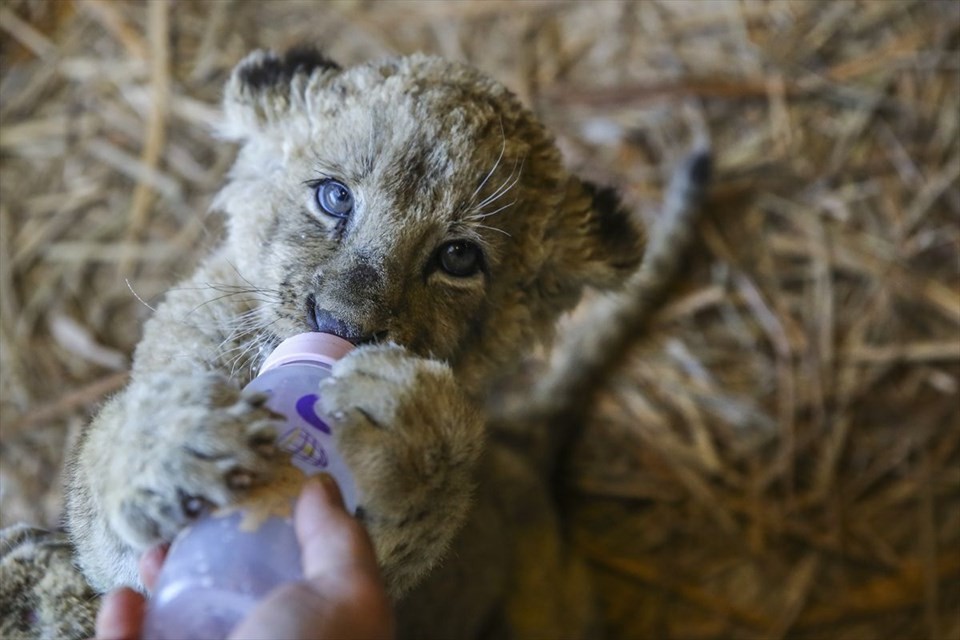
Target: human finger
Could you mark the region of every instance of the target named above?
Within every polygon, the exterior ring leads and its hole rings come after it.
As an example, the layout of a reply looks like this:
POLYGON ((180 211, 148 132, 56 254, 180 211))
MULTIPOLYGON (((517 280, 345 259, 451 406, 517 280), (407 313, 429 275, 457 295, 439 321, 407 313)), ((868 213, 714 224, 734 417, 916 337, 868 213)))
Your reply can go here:
POLYGON ((139 637, 143 621, 145 602, 143 596, 132 589, 124 587, 108 593, 103 599, 95 624, 95 634, 96 640, 133 640, 139 637))
POLYGON ((281 637, 302 640, 318 637, 330 637, 342 640, 391 638, 393 634, 393 613, 377 569, 374 553, 368 537, 362 526, 345 511, 339 491, 332 479, 310 480, 303 488, 295 510, 295 525, 301 549, 305 580, 285 585, 273 591, 231 634, 231 638, 249 640, 281 637))
POLYGON ((294 522, 297 536, 301 548, 304 577, 308 580, 338 580, 344 572, 352 574, 361 573, 366 577, 372 577, 379 582, 379 572, 372 544, 366 531, 359 522, 345 510, 341 494, 335 482, 329 475, 310 478, 303 488, 296 505, 294 522))
POLYGON ((160 544, 150 548, 141 555, 138 565, 139 573, 141 580, 148 590, 152 591, 155 585, 170 546, 166 544, 160 544))

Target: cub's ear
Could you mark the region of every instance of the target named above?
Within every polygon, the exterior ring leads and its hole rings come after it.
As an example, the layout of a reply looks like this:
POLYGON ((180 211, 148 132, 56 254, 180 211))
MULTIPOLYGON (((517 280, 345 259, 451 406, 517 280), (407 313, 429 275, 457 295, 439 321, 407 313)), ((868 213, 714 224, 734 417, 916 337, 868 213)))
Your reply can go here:
POLYGON ((312 46, 299 46, 291 49, 281 56, 267 50, 257 50, 246 56, 234 69, 226 86, 223 101, 225 121, 218 131, 223 138, 237 140, 250 138, 287 116, 296 108, 306 110, 308 97, 318 86, 327 84, 342 68, 312 46))
POLYGON ((578 290, 585 285, 601 289, 617 289, 639 267, 644 255, 646 240, 642 227, 636 218, 622 203, 615 189, 598 185, 571 177, 567 192, 567 210, 562 218, 564 227, 557 235, 558 245, 555 252, 555 272, 567 279, 566 286, 578 290))
POLYGON ((537 275, 535 288, 544 299, 551 301, 551 309, 565 310, 573 307, 578 301, 585 286, 606 290, 619 289, 639 267, 644 256, 646 237, 639 222, 623 204, 614 189, 598 187, 594 184, 570 177, 559 218, 553 227, 546 232, 545 239, 549 254, 537 275))
POLYGON ((589 248, 587 252, 586 277, 587 284, 600 288, 617 288, 639 267, 644 255, 646 244, 646 237, 638 220, 623 204, 617 191, 611 187, 602 187, 590 182, 580 182, 591 203, 587 218, 584 242, 589 248))

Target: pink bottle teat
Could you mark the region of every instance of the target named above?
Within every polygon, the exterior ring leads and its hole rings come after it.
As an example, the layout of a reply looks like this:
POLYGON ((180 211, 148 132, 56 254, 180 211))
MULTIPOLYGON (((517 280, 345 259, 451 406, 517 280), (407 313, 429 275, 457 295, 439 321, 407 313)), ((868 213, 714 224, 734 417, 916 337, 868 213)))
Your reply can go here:
POLYGON ((283 341, 265 360, 259 372, 260 375, 278 366, 292 362, 301 361, 321 361, 331 366, 355 347, 352 343, 337 336, 325 333, 313 332, 295 335, 283 341))

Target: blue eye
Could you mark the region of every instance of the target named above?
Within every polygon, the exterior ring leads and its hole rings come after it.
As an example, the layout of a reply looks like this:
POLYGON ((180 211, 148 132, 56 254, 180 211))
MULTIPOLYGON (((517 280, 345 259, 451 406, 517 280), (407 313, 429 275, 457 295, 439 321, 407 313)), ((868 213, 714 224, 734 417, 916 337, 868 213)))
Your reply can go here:
POLYGON ((330 215, 339 218, 345 218, 349 216, 353 209, 354 205, 354 198, 352 193, 345 185, 335 180, 329 179, 321 182, 316 186, 315 197, 317 203, 321 210, 330 215))

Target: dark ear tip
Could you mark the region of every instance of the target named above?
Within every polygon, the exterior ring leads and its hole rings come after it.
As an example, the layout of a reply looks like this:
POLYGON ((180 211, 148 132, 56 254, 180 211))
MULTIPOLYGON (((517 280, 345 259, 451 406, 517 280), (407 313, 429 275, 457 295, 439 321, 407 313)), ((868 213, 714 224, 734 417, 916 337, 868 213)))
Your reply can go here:
POLYGON ((688 158, 686 172, 692 182, 698 186, 706 186, 712 178, 713 170, 713 160, 710 151, 705 149, 697 149, 688 158))
POLYGON ((618 267, 630 269, 639 264, 644 244, 643 235, 629 210, 624 206, 617 189, 607 186, 602 187, 587 181, 581 181, 586 192, 592 198, 592 206, 598 237, 608 255, 618 267))
POLYGON ((604 216, 610 216, 617 215, 623 208, 620 196, 616 188, 608 186, 601 186, 589 181, 582 180, 581 183, 585 190, 592 200, 593 208, 604 216))
POLYGON ((291 47, 283 57, 284 65, 289 69, 291 74, 299 72, 309 73, 318 68, 337 70, 341 69, 340 65, 327 56, 317 46, 303 43, 291 47))
POLYGON ((340 66, 320 52, 315 46, 302 44, 292 47, 281 57, 273 53, 266 53, 241 64, 237 72, 239 80, 250 89, 256 91, 287 83, 298 73, 309 74, 318 69, 326 69, 339 70, 340 66))

